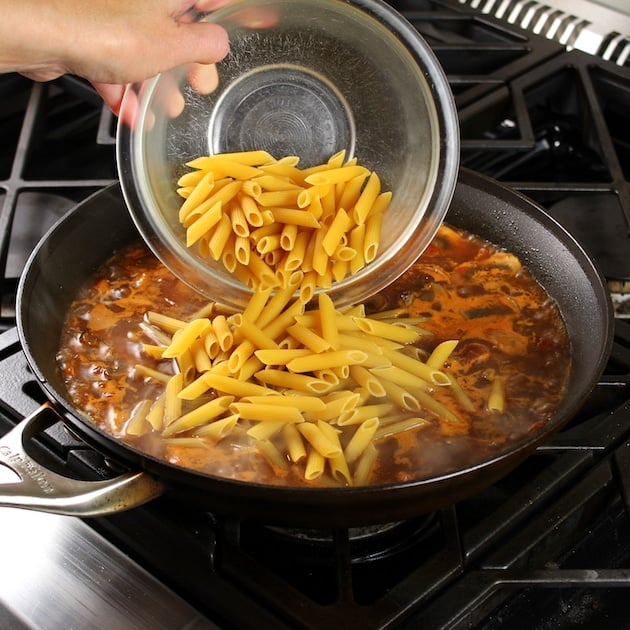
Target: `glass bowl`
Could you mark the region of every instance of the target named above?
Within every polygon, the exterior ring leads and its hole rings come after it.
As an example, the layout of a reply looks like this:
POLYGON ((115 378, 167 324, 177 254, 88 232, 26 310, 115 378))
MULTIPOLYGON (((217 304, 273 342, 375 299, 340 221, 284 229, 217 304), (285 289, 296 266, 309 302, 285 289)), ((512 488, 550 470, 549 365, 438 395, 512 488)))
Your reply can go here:
POLYGON ((194 67, 181 67, 126 89, 117 136, 117 162, 122 191, 133 220, 150 248, 175 275, 209 298, 240 307, 248 301, 252 291, 219 262, 206 259, 185 244, 185 231, 177 217, 182 200, 176 192, 178 178, 191 170, 184 165, 198 156, 262 149, 276 157, 299 156, 301 168, 323 163, 341 150, 380 177, 382 188, 394 194, 384 218, 378 256, 362 269, 325 289, 338 305, 362 302, 379 291, 407 270, 432 240, 447 210, 455 188, 459 164, 459 130, 453 97, 442 69, 433 52, 413 26, 387 4, 378 0, 247 0, 236 2, 200 18, 221 24, 229 32, 230 52, 216 67, 218 81, 213 90, 199 89, 194 67), (121 122, 133 117, 133 124, 121 122))

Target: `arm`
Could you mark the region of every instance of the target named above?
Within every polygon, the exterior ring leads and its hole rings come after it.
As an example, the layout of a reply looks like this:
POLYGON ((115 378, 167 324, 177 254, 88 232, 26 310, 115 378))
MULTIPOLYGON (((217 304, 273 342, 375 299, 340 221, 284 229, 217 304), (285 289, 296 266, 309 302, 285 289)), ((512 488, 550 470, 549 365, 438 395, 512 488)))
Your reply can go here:
POLYGON ((91 81, 113 112, 118 112, 125 84, 145 79, 175 66, 193 62, 211 64, 223 58, 228 50, 227 34, 220 26, 204 22, 191 23, 187 13, 188 9, 207 11, 229 3, 224 0, 203 0, 195 3, 191 0, 83 0, 2 0, 3 18, 0 22, 0 72, 19 72, 34 80, 48 81, 68 72, 91 81))

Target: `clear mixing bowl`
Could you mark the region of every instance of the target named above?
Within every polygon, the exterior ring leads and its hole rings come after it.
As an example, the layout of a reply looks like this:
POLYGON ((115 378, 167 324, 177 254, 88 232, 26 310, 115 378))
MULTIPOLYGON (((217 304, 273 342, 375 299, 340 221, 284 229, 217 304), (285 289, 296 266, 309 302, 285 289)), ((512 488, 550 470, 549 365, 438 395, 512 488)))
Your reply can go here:
POLYGON ((121 121, 134 116, 133 126, 120 122, 117 135, 118 170, 125 201, 143 238, 164 264, 178 277, 210 298, 241 307, 249 298, 252 291, 218 262, 210 261, 185 245, 185 230, 177 220, 182 200, 176 192, 178 178, 189 170, 184 163, 202 155, 262 149, 277 157, 300 156, 300 168, 322 163, 340 150, 380 176, 383 190, 393 191, 392 202, 385 214, 379 251, 374 261, 326 290, 338 305, 361 302, 382 289, 406 271, 432 240, 449 206, 457 178, 459 162, 459 131, 454 101, 445 75, 433 52, 413 26, 387 4, 378 0, 243 0, 201 18, 224 26, 230 37, 230 54, 216 66, 219 82, 211 93, 197 89, 194 68, 181 67, 129 88, 122 103, 121 121))

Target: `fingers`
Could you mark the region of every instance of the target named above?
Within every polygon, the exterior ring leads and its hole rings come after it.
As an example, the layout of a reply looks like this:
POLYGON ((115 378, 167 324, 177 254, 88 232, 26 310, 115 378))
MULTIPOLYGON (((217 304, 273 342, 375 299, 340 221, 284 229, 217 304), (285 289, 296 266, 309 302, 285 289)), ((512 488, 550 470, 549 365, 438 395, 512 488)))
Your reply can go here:
POLYGON ((206 95, 212 93, 218 86, 219 78, 216 66, 213 64, 208 65, 200 64, 191 64, 188 73, 188 79, 191 85, 199 94, 206 95))
POLYGON ((175 36, 174 49, 172 62, 175 66, 193 62, 211 64, 221 60, 226 56, 229 50, 228 35, 224 28, 216 24, 205 22, 195 23, 177 23, 175 36))
POLYGON ((93 82, 92 84, 105 103, 115 115, 119 114, 123 96, 125 89, 124 85, 93 82))

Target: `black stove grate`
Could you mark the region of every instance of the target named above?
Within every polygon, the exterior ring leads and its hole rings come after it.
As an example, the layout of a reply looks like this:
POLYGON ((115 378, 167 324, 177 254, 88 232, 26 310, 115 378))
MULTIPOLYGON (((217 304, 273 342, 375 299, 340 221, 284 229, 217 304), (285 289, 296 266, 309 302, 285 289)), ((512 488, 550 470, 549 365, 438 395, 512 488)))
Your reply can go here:
POLYGON ((630 121, 630 68, 619 68, 577 50, 555 56, 510 82, 509 89, 500 89, 461 109, 462 163, 468 167, 485 173, 522 192, 537 201, 581 242, 597 262, 614 289, 622 287, 630 278, 629 233, 630 225, 630 142, 628 132, 630 121))

